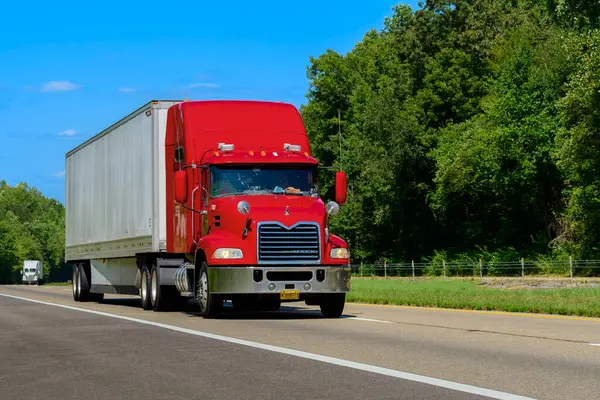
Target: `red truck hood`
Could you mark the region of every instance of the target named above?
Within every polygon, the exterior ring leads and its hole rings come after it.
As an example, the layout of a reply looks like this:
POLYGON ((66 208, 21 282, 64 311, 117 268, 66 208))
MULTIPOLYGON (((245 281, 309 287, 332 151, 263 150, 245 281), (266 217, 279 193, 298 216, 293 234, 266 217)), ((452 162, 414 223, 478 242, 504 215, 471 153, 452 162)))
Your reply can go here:
MULTIPOLYGON (((257 263, 256 256, 258 223, 266 221, 275 221, 289 227, 299 222, 309 222, 318 223, 320 232, 323 255, 323 262, 340 264, 344 260, 332 260, 328 258, 325 230, 327 226, 327 215, 325 205, 321 199, 303 196, 277 195, 258 195, 254 196, 235 196, 213 199, 208 212, 208 223, 210 227, 210 233, 201 240, 207 254, 211 254, 218 247, 231 247, 242 248, 245 259, 237 261, 224 260, 222 261, 210 260, 214 264, 228 265, 236 263, 243 264, 253 264, 257 263), (240 201, 247 201, 250 205, 250 214, 242 214, 236 209, 240 201), (244 237, 245 226, 249 229, 244 237)), ((346 246, 343 240, 332 237, 336 247, 346 246)))
POLYGON ((318 222, 322 227, 325 220, 326 212, 324 203, 321 199, 305 196, 281 195, 258 195, 254 196, 235 196, 213 199, 210 214, 224 214, 233 220, 246 220, 246 216, 241 214, 237 210, 237 206, 240 201, 247 201, 250 205, 250 216, 254 222, 269 221, 277 221, 285 225, 290 226, 301 221, 318 222))

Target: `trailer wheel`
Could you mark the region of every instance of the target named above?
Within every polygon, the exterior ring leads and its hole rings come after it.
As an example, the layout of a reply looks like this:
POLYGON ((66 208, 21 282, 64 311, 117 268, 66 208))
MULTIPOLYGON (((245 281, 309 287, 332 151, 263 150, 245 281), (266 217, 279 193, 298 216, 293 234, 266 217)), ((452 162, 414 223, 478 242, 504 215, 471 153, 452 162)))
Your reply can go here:
POLYGON ((85 302, 89 300, 90 294, 90 284, 89 279, 85 271, 83 264, 77 264, 77 276, 78 274, 77 283, 78 301, 85 302))
POLYGON ((80 289, 79 280, 79 272, 78 265, 73 266, 72 282, 73 300, 75 301, 79 301, 79 287, 80 289))
POLYGON ((213 318, 219 315, 223 307, 223 300, 220 296, 210 293, 210 290, 208 276, 208 264, 203 260, 199 273, 199 279, 196 291, 196 298, 198 301, 200 309, 200 315, 205 318, 213 318))
POLYGON ((150 296, 152 308, 155 311, 163 311, 168 309, 172 306, 173 294, 172 292, 168 290, 170 288, 160 285, 160 268, 155 264, 153 264, 150 277, 150 296))
POLYGON ((345 303, 345 293, 336 293, 332 294, 324 295, 321 301, 320 307, 323 317, 328 318, 339 318, 342 314, 344 309, 345 303))
POLYGON ((150 275, 148 269, 146 265, 142 266, 141 283, 141 290, 140 288, 141 296, 142 308, 145 310, 150 310, 152 307, 149 290, 150 286, 150 275))

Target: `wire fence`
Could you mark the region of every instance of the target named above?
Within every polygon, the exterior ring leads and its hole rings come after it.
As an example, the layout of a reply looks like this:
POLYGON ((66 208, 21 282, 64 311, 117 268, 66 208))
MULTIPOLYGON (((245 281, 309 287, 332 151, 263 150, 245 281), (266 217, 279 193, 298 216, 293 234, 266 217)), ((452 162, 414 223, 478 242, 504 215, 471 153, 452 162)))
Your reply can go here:
POLYGON ((370 264, 364 263, 351 265, 354 276, 369 277, 411 277, 415 278, 422 277, 477 277, 481 278, 488 277, 542 277, 546 276, 574 278, 581 277, 600 277, 600 260, 574 260, 530 261, 523 259, 519 261, 489 261, 481 260, 477 262, 456 262, 412 263, 402 264, 396 263, 370 264))

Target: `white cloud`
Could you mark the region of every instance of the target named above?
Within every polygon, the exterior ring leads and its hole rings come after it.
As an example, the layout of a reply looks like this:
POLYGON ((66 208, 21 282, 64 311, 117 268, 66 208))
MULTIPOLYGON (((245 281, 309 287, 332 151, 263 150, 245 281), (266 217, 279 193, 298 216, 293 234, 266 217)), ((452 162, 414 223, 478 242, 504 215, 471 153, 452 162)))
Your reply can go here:
POLYGON ((60 171, 54 174, 55 177, 60 178, 64 177, 65 175, 65 171, 63 170, 64 171, 60 171))
POLYGON ((189 88, 219 88, 220 86, 220 85, 213 83, 194 83, 189 85, 189 88))
POLYGON ((50 81, 50 82, 43 84, 41 88, 41 92, 49 92, 68 91, 78 90, 81 86, 68 81, 50 81))
POLYGON ((77 134, 77 131, 72 129, 69 129, 58 133, 59 136, 73 136, 77 134))
POLYGON ((119 92, 124 93, 131 93, 136 92, 136 89, 134 88, 126 87, 122 87, 118 89, 119 92))

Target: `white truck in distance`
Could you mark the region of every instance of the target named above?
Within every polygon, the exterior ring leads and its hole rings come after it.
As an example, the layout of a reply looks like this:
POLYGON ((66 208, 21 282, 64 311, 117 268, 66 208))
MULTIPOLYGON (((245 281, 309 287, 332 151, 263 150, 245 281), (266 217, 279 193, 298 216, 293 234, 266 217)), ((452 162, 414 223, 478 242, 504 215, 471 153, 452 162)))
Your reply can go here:
POLYGON ((44 273, 43 270, 43 265, 42 261, 36 260, 26 260, 23 267, 22 274, 22 282, 29 284, 43 284, 44 273))

